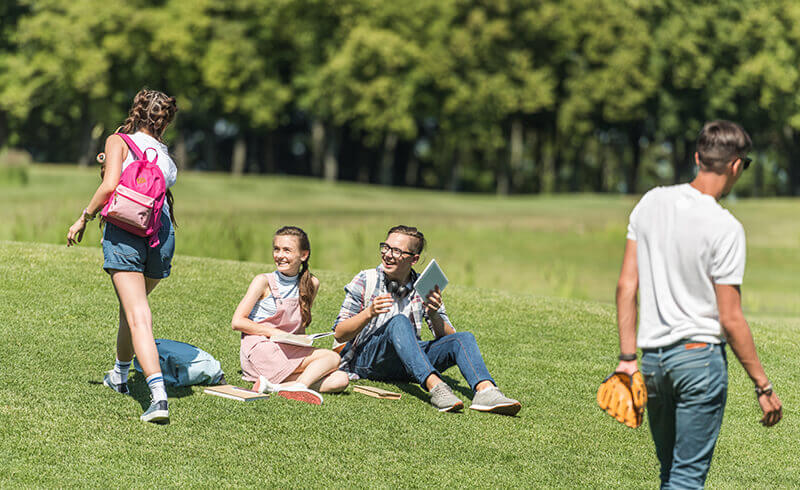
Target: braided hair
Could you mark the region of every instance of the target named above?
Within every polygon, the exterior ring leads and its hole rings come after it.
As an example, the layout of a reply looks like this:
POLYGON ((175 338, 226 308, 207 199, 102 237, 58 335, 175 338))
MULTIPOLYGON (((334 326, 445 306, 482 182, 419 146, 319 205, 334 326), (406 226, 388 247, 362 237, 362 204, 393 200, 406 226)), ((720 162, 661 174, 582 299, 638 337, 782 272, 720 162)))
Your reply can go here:
POLYGON ((310 272, 308 263, 311 255, 310 242, 308 237, 305 231, 298 227, 292 226, 283 226, 275 232, 274 237, 281 236, 292 236, 297 237, 298 247, 300 251, 309 253, 308 257, 302 262, 298 275, 299 277, 299 301, 303 326, 308 326, 312 320, 311 307, 313 299, 314 289, 312 279, 314 276, 310 272))
MULTIPOLYGON (((175 98, 156 90, 151 90, 144 88, 138 92, 135 96, 127 117, 121 126, 117 129, 116 133, 131 134, 144 129, 157 140, 163 143, 162 137, 165 129, 173 119, 178 110, 175 98)), ((174 198, 170 189, 166 190, 166 199, 170 209, 170 217, 173 225, 177 226, 174 210, 174 198)), ((102 180, 105 172, 105 162, 102 161, 100 175, 102 180)))

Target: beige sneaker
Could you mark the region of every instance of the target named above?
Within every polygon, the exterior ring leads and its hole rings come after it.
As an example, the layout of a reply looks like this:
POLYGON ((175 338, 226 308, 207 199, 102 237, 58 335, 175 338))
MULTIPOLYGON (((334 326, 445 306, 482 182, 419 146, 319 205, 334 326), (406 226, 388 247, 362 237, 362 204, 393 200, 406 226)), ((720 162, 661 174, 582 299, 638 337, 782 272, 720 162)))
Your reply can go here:
POLYGON ((490 388, 476 393, 469 408, 477 411, 488 412, 512 416, 516 415, 521 410, 521 405, 519 401, 507 397, 495 386, 490 388))
POLYGON ((430 402, 439 412, 452 412, 462 410, 464 406, 463 402, 459 398, 455 396, 450 387, 445 382, 441 382, 433 387, 430 392, 431 396, 430 402))

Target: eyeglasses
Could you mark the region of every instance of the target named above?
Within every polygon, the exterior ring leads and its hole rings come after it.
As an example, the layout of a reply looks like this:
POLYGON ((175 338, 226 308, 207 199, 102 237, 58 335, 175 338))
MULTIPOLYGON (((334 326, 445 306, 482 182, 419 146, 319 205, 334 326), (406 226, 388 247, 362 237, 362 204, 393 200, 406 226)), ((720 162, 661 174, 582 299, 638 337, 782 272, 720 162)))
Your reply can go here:
POLYGON ((381 255, 385 255, 390 254, 392 258, 399 259, 405 255, 411 256, 416 255, 412 252, 408 252, 396 247, 392 247, 385 242, 379 243, 381 255))
POLYGON ((751 158, 747 157, 741 157, 742 162, 744 171, 745 170, 747 170, 753 160, 751 158))

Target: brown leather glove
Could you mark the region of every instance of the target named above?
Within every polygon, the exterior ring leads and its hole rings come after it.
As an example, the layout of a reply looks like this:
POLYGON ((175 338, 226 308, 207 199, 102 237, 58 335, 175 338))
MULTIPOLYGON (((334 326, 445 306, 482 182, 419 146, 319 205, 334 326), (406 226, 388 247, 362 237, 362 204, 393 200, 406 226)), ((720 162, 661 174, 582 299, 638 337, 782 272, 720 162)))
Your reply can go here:
POLYGON ((641 425, 647 398, 646 387, 641 373, 637 371, 631 376, 622 372, 615 372, 608 376, 601 384, 597 393, 597 402, 600 408, 620 422, 631 428, 636 428, 641 425))

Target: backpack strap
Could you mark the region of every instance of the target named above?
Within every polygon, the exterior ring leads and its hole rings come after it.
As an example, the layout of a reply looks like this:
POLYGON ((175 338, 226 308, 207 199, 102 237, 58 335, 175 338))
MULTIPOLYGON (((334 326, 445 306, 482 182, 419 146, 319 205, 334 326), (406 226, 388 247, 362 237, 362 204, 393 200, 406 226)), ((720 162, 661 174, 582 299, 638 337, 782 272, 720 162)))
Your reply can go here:
MULTIPOLYGON (((365 270, 365 276, 366 274, 364 293, 362 301, 363 307, 366 308, 371 303, 375 296, 374 294, 378 279, 379 272, 376 268, 365 270)), ((339 342, 334 337, 331 349, 338 353, 340 353, 348 342, 339 342)), ((347 363, 352 357, 352 353, 348 353, 347 359, 343 359, 342 363, 347 363)), ((368 329, 377 319, 373 319, 366 325, 364 329, 368 329)), ((350 341, 353 348, 356 346, 356 337, 350 341)))
POLYGON ((376 268, 374 269, 370 269, 366 271, 366 277, 364 293, 363 302, 364 308, 366 308, 368 304, 372 302, 375 296, 374 294, 378 279, 379 272, 376 268))
POLYGON ((121 133, 114 133, 119 136, 120 136, 130 149, 132 149, 135 155, 138 160, 144 160, 146 159, 145 155, 138 146, 137 146, 129 135, 121 133))

